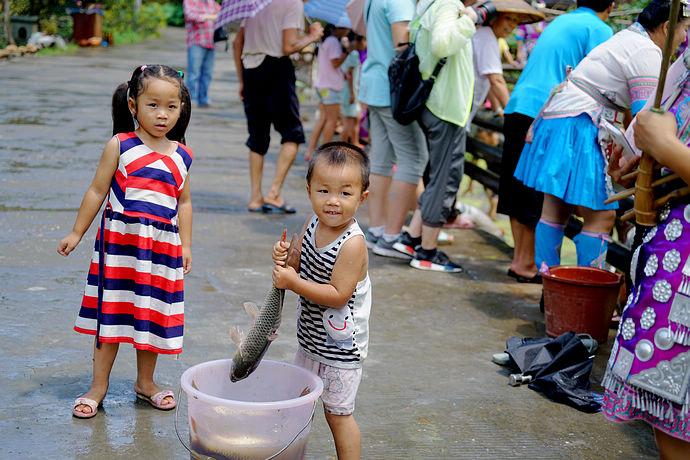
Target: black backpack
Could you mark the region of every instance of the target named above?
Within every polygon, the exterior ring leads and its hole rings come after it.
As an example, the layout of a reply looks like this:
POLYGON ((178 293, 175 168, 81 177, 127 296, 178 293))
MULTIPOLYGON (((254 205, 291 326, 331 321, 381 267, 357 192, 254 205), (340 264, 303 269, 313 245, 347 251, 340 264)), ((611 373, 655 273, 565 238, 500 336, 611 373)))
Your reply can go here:
POLYGON ((423 80, 419 68, 419 59, 415 51, 415 43, 409 43, 407 48, 393 59, 388 69, 388 75, 390 84, 391 108, 393 118, 402 125, 407 125, 419 119, 432 89, 436 78, 447 60, 445 57, 439 60, 429 79, 423 80))

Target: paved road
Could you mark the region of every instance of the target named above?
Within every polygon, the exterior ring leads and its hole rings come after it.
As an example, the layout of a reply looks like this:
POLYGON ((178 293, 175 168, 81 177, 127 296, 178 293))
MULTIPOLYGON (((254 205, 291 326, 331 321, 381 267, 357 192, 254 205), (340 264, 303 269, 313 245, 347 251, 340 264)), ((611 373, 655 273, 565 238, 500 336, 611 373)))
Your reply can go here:
MULTIPOLYGON (((160 62, 184 68, 186 62, 182 30, 168 30, 161 39, 134 46, 86 50, 70 56, 22 59, 0 64, 0 314, 0 458, 189 458, 175 434, 172 416, 136 402, 132 387, 135 370, 134 351, 122 345, 102 412, 93 420, 71 419, 70 402, 89 386, 91 359, 91 340, 70 330, 79 305, 95 229, 93 225, 82 245, 67 260, 55 254, 56 242, 71 228, 77 208, 111 129, 109 109, 111 92, 138 64, 160 62)), ((525 387, 509 388, 505 371, 490 362, 491 353, 501 351, 507 336, 543 336, 543 322, 537 306, 539 287, 514 284, 504 274, 509 259, 507 248, 487 235, 471 231, 456 231, 457 242, 447 250, 464 261, 468 274, 457 276, 424 273, 374 256, 370 262, 375 298, 371 322, 371 344, 356 412, 363 434, 364 457, 373 459, 476 458, 556 458, 561 459, 654 458, 656 453, 649 429, 641 424, 614 426, 598 415, 588 415, 551 402, 525 387)), ((162 357, 157 372, 158 381, 177 390, 181 373, 195 363, 229 357, 234 350, 226 334, 231 325, 247 326, 248 320, 241 307, 243 300, 260 301, 270 281, 270 247, 284 225, 297 232, 310 209, 304 195, 304 165, 297 164, 286 183, 286 197, 300 212, 288 218, 246 214, 247 174, 244 113, 235 95, 237 83, 230 54, 219 54, 211 93, 215 108, 194 111, 187 142, 197 152, 191 178, 194 211, 194 270, 187 279, 185 352, 178 360, 162 357)), ((281 335, 268 352, 270 359, 291 361, 294 351, 294 296, 289 294, 281 335)), ((307 453, 310 460, 335 457, 323 415, 317 411, 307 453)), ((608 348, 599 353, 593 379, 600 379, 608 348)), ((276 146, 267 160, 268 174, 273 172, 276 146)))

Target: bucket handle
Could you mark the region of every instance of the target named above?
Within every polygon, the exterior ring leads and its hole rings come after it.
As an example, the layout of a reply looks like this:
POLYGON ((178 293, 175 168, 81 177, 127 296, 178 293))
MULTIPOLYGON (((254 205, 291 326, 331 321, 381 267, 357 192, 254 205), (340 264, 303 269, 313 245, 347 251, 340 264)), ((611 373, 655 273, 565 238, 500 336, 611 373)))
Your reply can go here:
MULTIPOLYGON (((180 404, 178 403, 175 408, 174 425, 176 434, 183 447, 195 458, 203 460, 215 460, 211 457, 200 454, 185 443, 180 434, 178 427, 178 417, 180 404)), ((272 460, 289 448, 302 433, 309 427, 313 420, 317 402, 315 401, 312 408, 312 412, 305 425, 285 446, 276 453, 265 459, 267 460, 272 460)), ((182 387, 178 391, 178 396, 177 401, 181 402, 181 397, 182 387)))

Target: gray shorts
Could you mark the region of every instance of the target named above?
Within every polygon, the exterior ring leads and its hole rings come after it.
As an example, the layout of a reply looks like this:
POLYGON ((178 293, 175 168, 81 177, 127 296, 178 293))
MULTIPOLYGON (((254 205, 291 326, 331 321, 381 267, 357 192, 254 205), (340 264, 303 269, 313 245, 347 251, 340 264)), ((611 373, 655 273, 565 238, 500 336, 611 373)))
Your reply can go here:
POLYGON ((300 348, 298 348, 294 363, 298 366, 308 370, 317 375, 323 380, 324 388, 321 397, 325 409, 328 413, 345 416, 353 414, 355 406, 355 401, 362 374, 362 368, 350 369, 337 368, 315 361, 310 357, 300 348))
POLYGON ((381 107, 369 106, 370 134, 371 143, 370 154, 371 173, 388 177, 393 176, 394 180, 413 184, 417 184, 423 173, 428 160, 428 151, 424 134, 416 122, 406 126, 400 124, 393 119, 390 107, 381 107), (393 165, 397 165, 397 170, 393 173, 393 165))

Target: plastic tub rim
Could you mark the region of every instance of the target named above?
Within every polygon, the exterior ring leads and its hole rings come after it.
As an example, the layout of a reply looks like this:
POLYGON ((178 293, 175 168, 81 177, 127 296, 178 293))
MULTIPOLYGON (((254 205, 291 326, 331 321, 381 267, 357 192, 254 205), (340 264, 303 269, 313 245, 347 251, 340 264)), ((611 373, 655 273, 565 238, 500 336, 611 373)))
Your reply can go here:
POLYGON ((608 273, 617 277, 616 281, 603 281, 599 282, 583 281, 577 281, 556 276, 550 273, 541 273, 543 279, 548 279, 550 280, 573 285, 595 287, 608 287, 620 284, 623 277, 619 273, 609 272, 609 271, 593 267, 582 267, 574 265, 556 265, 558 266, 549 267, 549 270, 554 270, 560 268, 574 269, 581 268, 587 268, 587 269, 600 271, 608 273))
POLYGON ((193 370, 209 366, 221 362, 232 362, 231 358, 206 361, 195 365, 187 369, 181 376, 181 385, 188 398, 192 396, 203 402, 227 407, 248 408, 258 410, 287 409, 302 406, 308 403, 314 403, 320 396, 323 390, 323 382, 321 378, 305 369, 290 363, 270 360, 263 360, 263 362, 267 362, 293 368, 310 374, 316 385, 309 394, 295 398, 278 401, 256 402, 241 401, 222 398, 210 395, 202 392, 196 389, 191 386, 191 375, 193 370))

